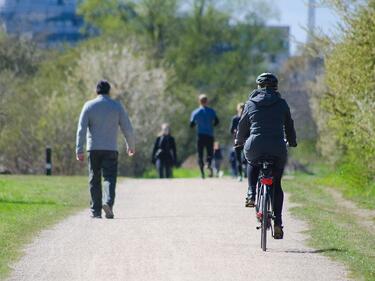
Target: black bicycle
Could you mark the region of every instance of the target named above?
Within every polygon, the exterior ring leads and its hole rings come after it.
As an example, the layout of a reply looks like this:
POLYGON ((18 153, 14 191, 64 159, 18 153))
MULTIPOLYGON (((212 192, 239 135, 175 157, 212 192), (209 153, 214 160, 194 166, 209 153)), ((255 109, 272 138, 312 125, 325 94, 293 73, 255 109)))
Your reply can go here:
POLYGON ((261 167, 259 176, 257 184, 257 193, 255 209, 257 218, 261 225, 256 228, 261 230, 261 248, 266 252, 267 238, 267 231, 270 230, 273 238, 274 234, 271 221, 275 219, 273 208, 273 202, 272 198, 274 198, 272 193, 274 192, 273 185, 272 166, 273 168, 274 160, 271 158, 265 158, 255 163, 261 167))

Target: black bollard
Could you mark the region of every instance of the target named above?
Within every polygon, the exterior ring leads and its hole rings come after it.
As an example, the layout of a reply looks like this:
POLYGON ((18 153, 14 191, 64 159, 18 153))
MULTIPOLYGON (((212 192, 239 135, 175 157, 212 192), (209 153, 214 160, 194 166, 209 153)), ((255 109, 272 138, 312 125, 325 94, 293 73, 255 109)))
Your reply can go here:
POLYGON ((45 167, 46 171, 46 175, 48 176, 52 175, 52 151, 51 147, 47 147, 46 150, 46 163, 45 167))

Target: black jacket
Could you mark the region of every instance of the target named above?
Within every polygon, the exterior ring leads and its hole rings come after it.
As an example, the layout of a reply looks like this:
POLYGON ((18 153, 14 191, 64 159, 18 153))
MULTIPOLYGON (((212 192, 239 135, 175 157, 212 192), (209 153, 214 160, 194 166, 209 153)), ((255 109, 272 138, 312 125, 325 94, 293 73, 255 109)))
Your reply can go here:
POLYGON ((161 161, 166 161, 171 164, 176 163, 177 159, 176 147, 175 140, 172 136, 168 135, 162 135, 157 138, 155 142, 152 154, 152 161, 154 162, 158 159, 163 160, 161 161))
POLYGON ((265 155, 274 156, 280 159, 280 164, 285 165, 287 154, 286 145, 284 140, 284 136, 291 146, 297 145, 293 119, 292 119, 289 107, 285 100, 281 98, 277 91, 270 89, 257 89, 250 96, 243 113, 239 122, 237 136, 237 142, 239 145, 244 144, 245 155, 248 161, 253 161, 265 155))
POLYGON ((235 139, 236 135, 237 129, 240 119, 241 118, 237 115, 236 115, 232 117, 230 131, 231 134, 235 139))

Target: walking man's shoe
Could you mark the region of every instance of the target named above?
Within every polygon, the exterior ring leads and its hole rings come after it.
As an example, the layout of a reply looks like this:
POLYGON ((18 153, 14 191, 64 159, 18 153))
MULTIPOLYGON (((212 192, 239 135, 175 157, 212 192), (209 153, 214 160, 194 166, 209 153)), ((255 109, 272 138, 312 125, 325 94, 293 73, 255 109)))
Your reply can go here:
POLYGON ((107 204, 104 204, 102 207, 105 213, 105 217, 108 219, 113 219, 114 217, 114 215, 112 207, 107 204))
POLYGON ((283 239, 284 232, 283 231, 283 227, 280 225, 274 225, 274 239, 283 239))
POLYGON ((91 218, 100 219, 102 218, 101 214, 93 213, 90 215, 91 218))

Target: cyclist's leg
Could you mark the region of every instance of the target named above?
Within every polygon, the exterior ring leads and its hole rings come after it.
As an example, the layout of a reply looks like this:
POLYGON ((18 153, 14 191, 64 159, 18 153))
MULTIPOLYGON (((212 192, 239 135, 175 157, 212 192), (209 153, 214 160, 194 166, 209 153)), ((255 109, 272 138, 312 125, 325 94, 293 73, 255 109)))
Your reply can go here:
POLYGON ((103 151, 103 161, 102 165, 104 188, 105 197, 104 200, 104 204, 105 204, 111 207, 114 205, 115 197, 115 193, 117 177, 118 157, 118 152, 116 151, 103 151))
POLYGON ((88 153, 89 175, 89 185, 91 198, 90 209, 91 207, 91 212, 95 215, 99 215, 101 214, 102 204, 102 197, 101 174, 101 156, 99 151, 91 151, 88 153))
POLYGON ((260 169, 260 167, 250 164, 248 164, 247 167, 248 185, 248 197, 252 199, 255 199, 256 195, 256 185, 258 180, 260 169))
POLYGON ((201 173, 202 177, 204 177, 204 163, 203 159, 204 147, 204 136, 202 135, 198 135, 197 144, 198 159, 198 163, 201 173))
POLYGON ((274 167, 273 170, 273 179, 274 183, 273 187, 274 189, 273 196, 274 194, 273 202, 273 206, 275 218, 275 225, 283 226, 282 225, 282 210, 283 206, 284 194, 281 185, 281 180, 283 172, 284 169, 279 167, 274 167))

